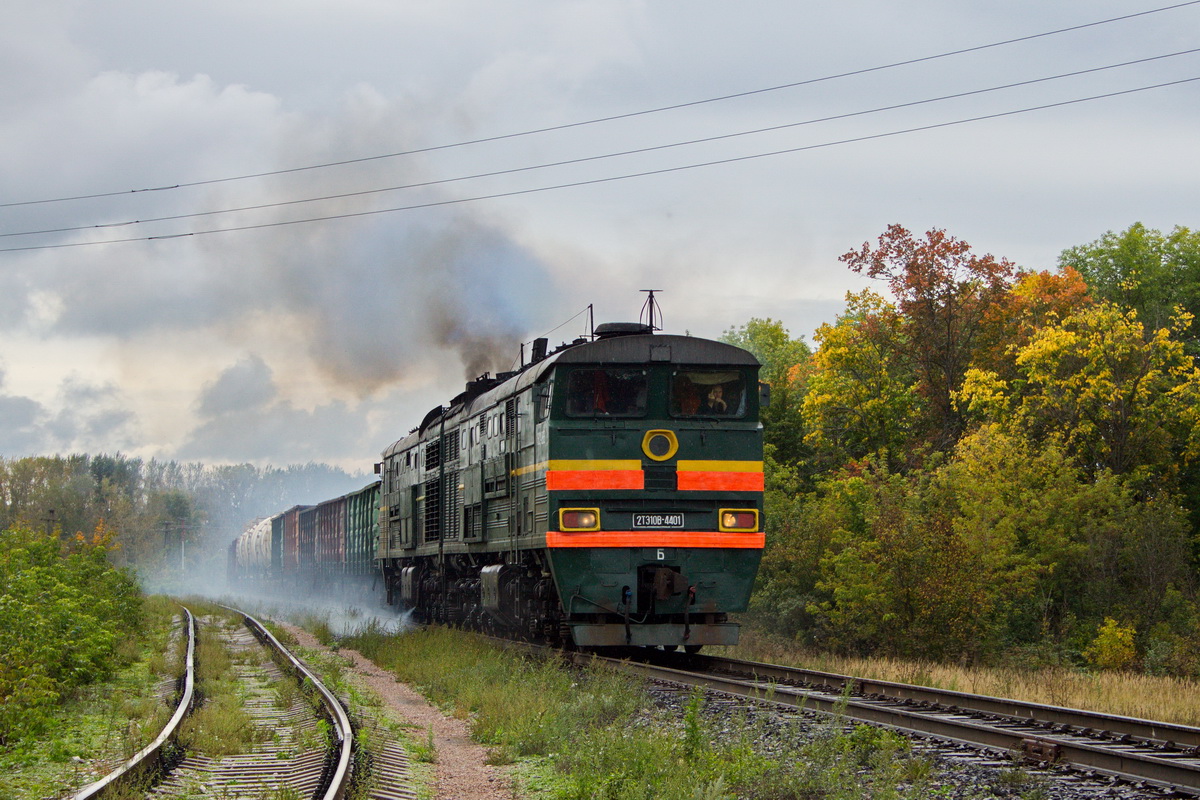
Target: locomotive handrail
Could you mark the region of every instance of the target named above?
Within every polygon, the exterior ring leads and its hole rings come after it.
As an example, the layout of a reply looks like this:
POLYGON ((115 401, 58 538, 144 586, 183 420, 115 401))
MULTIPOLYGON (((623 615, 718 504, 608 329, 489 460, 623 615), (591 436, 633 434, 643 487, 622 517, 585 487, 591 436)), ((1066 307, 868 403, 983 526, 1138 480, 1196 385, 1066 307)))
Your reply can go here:
POLYGON ((223 606, 239 614, 255 634, 289 662, 298 673, 309 680, 321 696, 322 703, 334 724, 334 730, 340 743, 337 765, 330 779, 329 786, 320 797, 324 800, 341 800, 348 788, 354 743, 353 729, 350 720, 341 703, 307 666, 278 641, 276 637, 258 620, 242 611, 227 606, 223 606))
POLYGON ((159 756, 163 747, 176 733, 183 719, 191 709, 194 697, 195 679, 195 620, 189 609, 181 606, 186 616, 188 640, 184 674, 184 689, 179 703, 172 717, 152 743, 103 778, 85 787, 73 796, 73 800, 89 800, 96 797, 142 765, 159 756))

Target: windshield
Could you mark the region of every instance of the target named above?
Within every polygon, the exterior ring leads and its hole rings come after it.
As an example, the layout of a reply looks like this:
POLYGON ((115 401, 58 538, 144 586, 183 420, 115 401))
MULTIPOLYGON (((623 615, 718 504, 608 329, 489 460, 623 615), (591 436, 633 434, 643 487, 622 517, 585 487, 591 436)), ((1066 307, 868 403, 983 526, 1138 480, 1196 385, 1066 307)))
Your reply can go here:
POLYGON ((647 378, 644 369, 581 369, 571 372, 567 384, 567 415, 572 417, 615 416, 635 417, 645 415, 647 398, 647 378))
POLYGON ((745 381, 741 372, 735 371, 694 370, 677 372, 673 374, 671 396, 671 413, 675 416, 710 416, 740 418, 745 416, 746 410, 745 381))

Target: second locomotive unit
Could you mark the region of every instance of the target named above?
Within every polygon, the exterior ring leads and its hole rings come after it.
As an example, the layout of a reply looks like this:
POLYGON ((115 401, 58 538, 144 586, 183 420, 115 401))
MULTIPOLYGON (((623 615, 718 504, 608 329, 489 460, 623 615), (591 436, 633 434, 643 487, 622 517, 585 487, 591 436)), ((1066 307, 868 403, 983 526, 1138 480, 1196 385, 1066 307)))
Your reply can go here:
POLYGON ((641 323, 598 325, 595 335, 547 354, 545 339, 535 341, 532 361, 519 372, 476 380, 447 406, 436 408, 410 434, 387 449, 380 464, 378 563, 390 603, 412 608, 421 620, 465 625, 581 647, 656 646, 694 650, 706 644, 736 644, 739 630, 727 614, 745 610, 764 545, 762 498, 764 486, 758 362, 749 352, 728 344, 693 337, 657 334, 641 323))

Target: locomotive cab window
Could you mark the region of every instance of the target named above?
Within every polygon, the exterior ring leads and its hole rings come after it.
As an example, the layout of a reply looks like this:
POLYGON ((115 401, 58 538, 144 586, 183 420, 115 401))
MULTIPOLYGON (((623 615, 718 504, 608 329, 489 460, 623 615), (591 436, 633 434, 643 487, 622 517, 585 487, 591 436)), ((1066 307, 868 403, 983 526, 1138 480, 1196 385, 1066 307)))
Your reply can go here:
POLYGON ((746 415, 746 384, 743 374, 737 371, 692 370, 674 372, 671 388, 671 412, 673 416, 686 417, 718 417, 741 418, 746 415))
POLYGON ((570 373, 567 383, 566 414, 571 417, 594 417, 605 416, 636 417, 645 416, 647 400, 647 378, 645 370, 607 368, 603 369, 577 369, 570 373))

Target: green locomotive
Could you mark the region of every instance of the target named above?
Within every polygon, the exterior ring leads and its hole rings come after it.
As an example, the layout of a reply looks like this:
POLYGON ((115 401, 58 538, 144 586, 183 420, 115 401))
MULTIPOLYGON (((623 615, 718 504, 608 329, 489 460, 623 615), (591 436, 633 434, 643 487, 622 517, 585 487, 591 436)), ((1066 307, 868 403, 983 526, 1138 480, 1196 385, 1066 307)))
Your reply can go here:
POLYGON ((593 340, 581 339, 547 354, 545 339, 536 340, 531 362, 518 372, 476 380, 447 406, 432 410, 417 429, 387 449, 375 470, 381 474, 378 553, 389 603, 412 608, 421 620, 464 625, 580 647, 660 646, 693 650, 707 644, 736 644, 739 630, 726 616, 745 609, 764 546, 762 507, 763 477, 758 361, 745 350, 712 340, 654 333, 649 325, 620 323, 597 326, 593 340))

